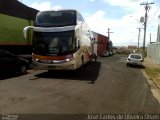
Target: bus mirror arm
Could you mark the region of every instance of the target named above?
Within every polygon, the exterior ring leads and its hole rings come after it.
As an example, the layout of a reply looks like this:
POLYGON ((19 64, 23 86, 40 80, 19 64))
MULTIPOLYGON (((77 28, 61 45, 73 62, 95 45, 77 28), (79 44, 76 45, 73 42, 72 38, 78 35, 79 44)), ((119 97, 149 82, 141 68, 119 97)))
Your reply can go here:
POLYGON ((27 34, 29 29, 34 27, 32 26, 28 26, 24 28, 23 31, 24 38, 27 38, 27 34))

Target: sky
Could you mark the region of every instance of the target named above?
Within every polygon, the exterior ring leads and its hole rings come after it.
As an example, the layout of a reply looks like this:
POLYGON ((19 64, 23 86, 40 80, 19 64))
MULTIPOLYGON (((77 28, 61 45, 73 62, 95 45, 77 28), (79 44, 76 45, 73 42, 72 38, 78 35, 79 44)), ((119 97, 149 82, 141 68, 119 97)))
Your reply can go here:
MULTIPOLYGON (((91 30, 106 36, 108 36, 108 27, 110 30, 110 39, 113 43, 114 46, 120 46, 137 45, 138 43, 138 37, 139 29, 137 28, 144 28, 144 26, 143 22, 140 22, 140 18, 145 16, 145 12, 144 5, 139 5, 144 2, 148 2, 149 3, 153 2, 155 3, 149 6, 151 6, 148 12, 147 32, 146 35, 146 46, 148 45, 150 41, 155 42, 157 38, 157 32, 158 24, 160 23, 160 19, 157 18, 160 14, 160 0, 107 0, 19 0, 19 1, 28 6, 37 9, 41 11, 47 10, 68 9, 75 9, 79 11, 80 12, 87 23, 91 30)), ((145 30, 141 29, 140 36, 140 46, 143 46, 144 31, 145 30)))

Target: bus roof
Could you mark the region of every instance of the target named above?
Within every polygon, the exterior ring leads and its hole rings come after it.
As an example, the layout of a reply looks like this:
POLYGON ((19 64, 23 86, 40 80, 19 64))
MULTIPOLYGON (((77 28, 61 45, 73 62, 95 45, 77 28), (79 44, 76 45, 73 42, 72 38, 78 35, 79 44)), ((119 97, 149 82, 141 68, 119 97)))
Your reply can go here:
POLYGON ((59 11, 71 11, 80 12, 75 9, 59 9, 57 10, 48 10, 40 11, 37 13, 45 12, 49 12, 56 11, 54 12, 59 11))
POLYGON ((66 10, 68 9, 60 9, 62 10, 57 10, 43 11, 39 12, 36 17, 35 23, 36 23, 35 25, 39 27, 60 27, 65 26, 76 25, 77 23, 77 15, 76 15, 78 11, 76 10, 70 9, 66 10))

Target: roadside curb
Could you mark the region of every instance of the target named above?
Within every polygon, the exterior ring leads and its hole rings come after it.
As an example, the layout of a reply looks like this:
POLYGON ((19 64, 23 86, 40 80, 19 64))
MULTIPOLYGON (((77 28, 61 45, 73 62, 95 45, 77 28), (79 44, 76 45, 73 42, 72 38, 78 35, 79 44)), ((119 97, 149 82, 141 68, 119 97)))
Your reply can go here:
POLYGON ((150 77, 152 76, 150 76, 143 70, 142 69, 143 74, 147 81, 151 89, 151 91, 153 95, 160 105, 160 87, 159 86, 153 78, 150 77))
POLYGON ((156 81, 154 78, 149 75, 143 70, 144 74, 147 74, 145 75, 149 80, 153 81, 153 82, 160 91, 160 86, 156 81))
POLYGON ((154 83, 158 88, 160 91, 160 86, 156 81, 156 80, 152 78, 152 80, 154 83))

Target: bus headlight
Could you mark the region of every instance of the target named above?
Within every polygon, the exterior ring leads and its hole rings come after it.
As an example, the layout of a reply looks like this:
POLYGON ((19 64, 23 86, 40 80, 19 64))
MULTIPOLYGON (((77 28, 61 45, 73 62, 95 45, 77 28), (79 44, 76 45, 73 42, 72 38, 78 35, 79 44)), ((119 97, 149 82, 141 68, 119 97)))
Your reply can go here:
POLYGON ((36 62, 40 61, 38 60, 40 59, 35 59, 36 62))
POLYGON ((73 60, 73 58, 68 58, 64 60, 68 62, 73 60))
POLYGON ((73 56, 74 55, 69 54, 71 55, 67 55, 65 59, 66 62, 72 61, 74 59, 73 56))
POLYGON ((39 62, 40 60, 36 58, 32 58, 32 61, 39 62))

